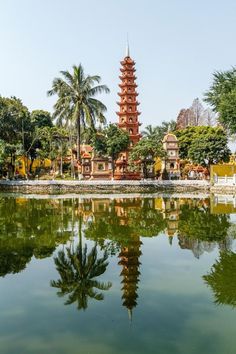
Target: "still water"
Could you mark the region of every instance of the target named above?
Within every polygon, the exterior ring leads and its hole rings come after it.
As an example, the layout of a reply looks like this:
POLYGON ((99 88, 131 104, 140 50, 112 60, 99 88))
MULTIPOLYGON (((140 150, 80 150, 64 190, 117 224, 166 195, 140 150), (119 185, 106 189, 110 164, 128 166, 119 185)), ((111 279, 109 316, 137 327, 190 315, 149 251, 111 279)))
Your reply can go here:
POLYGON ((200 354, 234 354, 236 344, 236 244, 234 240, 236 236, 235 200, 220 198, 202 198, 122 197, 86 198, 59 197, 44 199, 34 199, 0 195, 0 352, 6 354, 31 353, 62 354, 134 354, 200 354))

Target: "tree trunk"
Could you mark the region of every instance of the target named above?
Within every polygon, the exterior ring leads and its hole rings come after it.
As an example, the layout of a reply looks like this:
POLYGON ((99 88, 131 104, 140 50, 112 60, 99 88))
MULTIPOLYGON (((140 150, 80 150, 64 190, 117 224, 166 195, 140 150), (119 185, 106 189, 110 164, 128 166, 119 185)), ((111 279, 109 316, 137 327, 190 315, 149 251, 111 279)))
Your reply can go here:
POLYGON ((145 180, 147 177, 147 167, 146 162, 144 162, 143 167, 143 173, 145 180))
POLYGON ((77 122, 77 159, 79 162, 80 164, 81 162, 81 154, 80 150, 81 140, 81 126, 80 117, 78 113, 77 122))
POLYGON ((61 141, 61 151, 60 166, 60 174, 62 177, 63 173, 63 152, 62 139, 61 141))
POLYGON ((113 156, 112 158, 112 179, 114 179, 115 167, 115 162, 113 156))
POLYGON ((73 148, 73 142, 72 135, 71 124, 70 126, 70 133, 69 140, 71 151, 71 177, 73 178, 75 177, 74 166, 73 148))

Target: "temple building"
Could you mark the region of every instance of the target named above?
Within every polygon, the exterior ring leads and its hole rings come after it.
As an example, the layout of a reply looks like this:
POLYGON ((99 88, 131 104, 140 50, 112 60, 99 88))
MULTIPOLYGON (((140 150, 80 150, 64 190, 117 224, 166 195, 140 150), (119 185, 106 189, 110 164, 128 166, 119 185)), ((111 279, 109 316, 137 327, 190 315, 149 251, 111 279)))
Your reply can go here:
POLYGON ((162 174, 165 170, 168 175, 168 179, 178 179, 180 176, 180 166, 179 151, 178 140, 176 136, 172 133, 168 132, 164 137, 163 142, 162 140, 164 150, 166 151, 166 155, 167 155, 162 161, 162 174))
POLYGON ((119 108, 119 112, 117 112, 119 119, 118 123, 118 127, 128 132, 130 139, 130 146, 128 150, 121 153, 116 163, 115 175, 115 179, 140 179, 140 173, 132 171, 129 166, 129 152, 136 143, 140 140, 141 136, 139 132, 139 127, 142 123, 139 123, 139 117, 140 113, 138 109, 139 102, 137 102, 137 98, 138 94, 136 91, 137 85, 135 81, 136 80, 135 71, 135 62, 131 58, 129 52, 129 47, 127 47, 127 52, 125 58, 121 62, 121 74, 119 77, 121 81, 120 85, 119 83, 120 91, 118 94, 120 97, 120 101, 118 102, 119 108))

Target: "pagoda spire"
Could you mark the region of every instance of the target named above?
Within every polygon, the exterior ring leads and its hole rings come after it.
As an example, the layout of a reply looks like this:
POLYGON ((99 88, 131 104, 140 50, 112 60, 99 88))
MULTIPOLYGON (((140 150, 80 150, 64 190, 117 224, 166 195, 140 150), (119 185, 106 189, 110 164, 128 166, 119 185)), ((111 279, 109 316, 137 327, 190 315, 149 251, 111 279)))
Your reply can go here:
POLYGON ((126 51, 126 57, 130 57, 130 51, 129 42, 128 35, 127 33, 127 38, 126 51))

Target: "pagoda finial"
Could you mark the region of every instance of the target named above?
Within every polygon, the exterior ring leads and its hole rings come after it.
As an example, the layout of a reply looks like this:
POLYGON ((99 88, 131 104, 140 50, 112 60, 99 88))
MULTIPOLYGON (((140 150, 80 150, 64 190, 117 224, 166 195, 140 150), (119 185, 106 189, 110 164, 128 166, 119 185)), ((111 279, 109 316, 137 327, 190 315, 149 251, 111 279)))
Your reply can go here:
POLYGON ((129 42, 128 33, 127 35, 127 39, 126 52, 126 57, 130 57, 130 53, 129 42))

